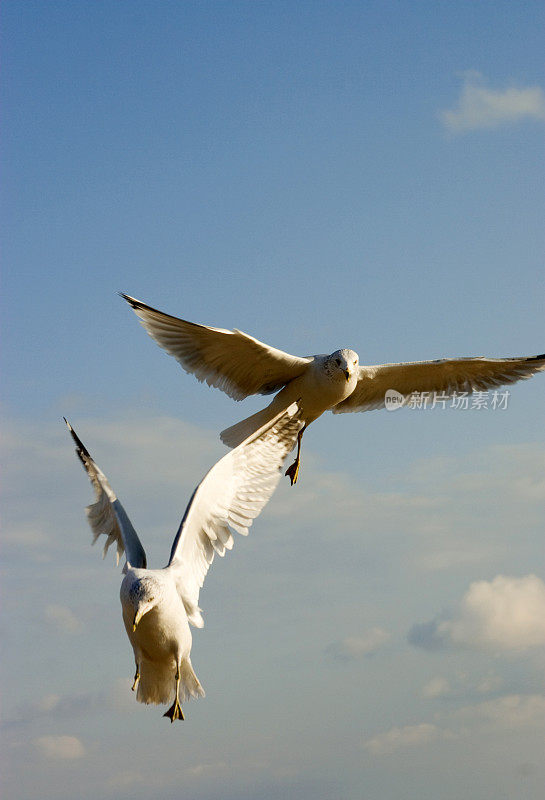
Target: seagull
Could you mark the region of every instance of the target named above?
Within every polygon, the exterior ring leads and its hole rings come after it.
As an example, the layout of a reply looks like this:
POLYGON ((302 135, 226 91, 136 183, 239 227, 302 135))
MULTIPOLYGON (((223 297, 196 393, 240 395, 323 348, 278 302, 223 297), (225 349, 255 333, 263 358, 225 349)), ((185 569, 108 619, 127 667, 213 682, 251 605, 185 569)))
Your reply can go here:
POLYGON ((175 358, 186 372, 194 374, 198 380, 220 389, 237 401, 253 394, 267 395, 277 393, 269 406, 221 432, 220 437, 227 446, 234 447, 295 400, 299 400, 304 424, 297 438, 297 453, 295 461, 286 471, 293 485, 298 481, 302 436, 308 425, 329 409, 335 414, 385 408, 387 394, 396 396, 401 404, 406 404, 412 395, 435 394, 447 399, 461 393, 486 390, 528 378, 545 368, 545 354, 532 357, 501 358, 469 357, 365 366, 359 364, 359 355, 352 349, 339 349, 330 354, 305 357, 294 356, 272 347, 237 329, 229 330, 193 323, 164 313, 128 295, 120 293, 135 312, 146 331, 167 353, 175 358))
POLYGON ((93 484, 96 500, 85 509, 95 542, 102 533, 106 537, 103 558, 113 543, 117 550, 117 563, 124 552, 126 560, 120 594, 124 625, 133 649, 136 668, 132 689, 137 692, 136 699, 142 703, 165 704, 175 699, 165 715, 172 721, 184 719, 181 703, 191 697, 204 696, 204 691, 193 669, 190 658, 192 638, 189 626, 202 627, 204 623, 198 603, 199 593, 215 553, 222 556, 233 547, 232 530, 246 536, 250 526, 269 500, 279 480, 283 459, 293 449, 301 424, 299 407, 294 403, 276 416, 215 464, 194 491, 173 542, 168 565, 162 569, 147 569, 145 550, 125 511, 105 476, 96 464, 68 421, 64 418, 76 446, 76 452, 93 484))

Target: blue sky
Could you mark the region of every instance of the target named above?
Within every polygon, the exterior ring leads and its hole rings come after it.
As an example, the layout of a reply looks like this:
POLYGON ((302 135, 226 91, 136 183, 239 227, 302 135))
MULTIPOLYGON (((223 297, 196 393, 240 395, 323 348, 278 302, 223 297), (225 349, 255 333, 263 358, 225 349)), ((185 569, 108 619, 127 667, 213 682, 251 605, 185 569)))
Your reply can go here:
POLYGON ((300 356, 352 346, 365 364, 468 355, 511 356, 543 352, 543 9, 541 3, 20 2, 3 3, 3 425, 5 433, 4 594, 4 794, 28 800, 80 796, 230 798, 367 798, 536 798, 544 777, 539 745, 545 701, 539 673, 542 609, 543 377, 513 387, 507 410, 369 412, 364 415, 325 415, 306 433, 300 484, 280 487, 249 537, 211 569, 201 597, 207 625, 194 636, 193 664, 208 697, 187 706, 187 723, 169 728, 156 709, 137 706, 126 684, 133 664, 118 605, 118 571, 91 549, 83 509, 92 496, 60 419, 65 413, 108 476, 138 528, 153 565, 163 564, 190 491, 224 450, 217 432, 260 407, 258 398, 239 404, 189 378, 147 337, 116 291, 123 291, 185 319, 243 331, 300 356))

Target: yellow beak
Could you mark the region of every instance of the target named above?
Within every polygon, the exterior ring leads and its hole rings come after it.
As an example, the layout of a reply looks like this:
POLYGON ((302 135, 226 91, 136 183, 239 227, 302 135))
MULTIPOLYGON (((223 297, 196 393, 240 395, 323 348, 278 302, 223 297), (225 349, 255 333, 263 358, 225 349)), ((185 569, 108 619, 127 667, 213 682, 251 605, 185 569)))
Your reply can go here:
POLYGON ((143 615, 143 611, 139 610, 135 615, 133 622, 133 632, 135 631, 143 615))
POLYGON ((344 372, 346 379, 347 383, 350 379, 350 372, 348 370, 344 370, 344 372))

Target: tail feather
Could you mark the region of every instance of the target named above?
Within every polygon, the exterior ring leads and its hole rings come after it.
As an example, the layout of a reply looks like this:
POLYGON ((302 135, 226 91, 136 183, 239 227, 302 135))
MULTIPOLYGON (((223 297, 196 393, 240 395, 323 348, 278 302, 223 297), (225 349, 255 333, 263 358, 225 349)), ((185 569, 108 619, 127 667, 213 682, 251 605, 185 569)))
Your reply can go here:
MULTIPOLYGON (((141 703, 152 704, 166 704, 174 701, 175 693, 175 669, 172 663, 160 663, 149 661, 144 659, 140 666, 140 679, 138 686, 136 700, 141 703)), ((188 658, 182 661, 180 668, 179 700, 184 703, 192 697, 205 696, 204 691, 192 667, 190 659, 188 658)))
POLYGON ((273 409, 269 406, 230 427, 223 430, 220 434, 221 441, 229 447, 234 448, 269 422, 279 413, 279 409, 273 409))
POLYGON ((203 688, 198 679, 193 669, 190 659, 188 658, 182 662, 181 669, 180 696, 182 700, 188 700, 192 697, 204 697, 205 693, 203 688))

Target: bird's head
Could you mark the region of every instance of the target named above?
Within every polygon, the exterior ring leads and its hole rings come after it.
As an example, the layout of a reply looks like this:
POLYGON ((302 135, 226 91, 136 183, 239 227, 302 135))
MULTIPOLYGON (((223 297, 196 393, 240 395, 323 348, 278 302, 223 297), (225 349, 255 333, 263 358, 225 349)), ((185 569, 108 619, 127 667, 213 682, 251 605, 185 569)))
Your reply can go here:
POLYGON ((133 627, 133 632, 135 631, 143 616, 159 603, 162 597, 163 591, 163 586, 155 579, 151 576, 146 576, 135 581, 131 586, 128 594, 130 602, 134 610, 133 627))
POLYGON ((354 374, 358 366, 359 360, 358 354, 354 351, 349 349, 341 349, 332 353, 327 359, 326 366, 330 375, 342 374, 347 383, 354 374))

